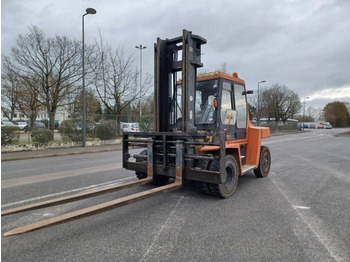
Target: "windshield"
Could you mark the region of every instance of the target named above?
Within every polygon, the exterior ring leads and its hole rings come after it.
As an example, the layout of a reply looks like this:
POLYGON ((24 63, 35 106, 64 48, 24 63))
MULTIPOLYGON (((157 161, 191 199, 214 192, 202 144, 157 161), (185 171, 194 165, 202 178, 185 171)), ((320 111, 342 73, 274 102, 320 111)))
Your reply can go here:
POLYGON ((213 105, 213 101, 217 96, 217 90, 218 80, 209 80, 205 81, 197 82, 196 88, 195 105, 195 123, 198 124, 209 124, 214 123, 214 115, 215 109, 213 105))

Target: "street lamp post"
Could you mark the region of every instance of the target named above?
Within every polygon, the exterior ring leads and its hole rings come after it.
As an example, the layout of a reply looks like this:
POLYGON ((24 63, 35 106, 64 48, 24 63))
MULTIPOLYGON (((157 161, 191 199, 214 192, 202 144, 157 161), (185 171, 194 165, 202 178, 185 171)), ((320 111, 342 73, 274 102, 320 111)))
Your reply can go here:
POLYGON ((85 51, 84 40, 84 17, 89 14, 94 15, 92 14, 96 14, 96 10, 92 8, 88 8, 87 7, 86 12, 82 17, 82 83, 83 109, 82 129, 83 134, 82 141, 82 147, 85 147, 86 145, 86 110, 85 91, 85 59, 84 55, 85 51))
POLYGON ((260 113, 259 109, 260 105, 260 92, 259 85, 260 83, 264 83, 267 81, 265 80, 258 82, 258 96, 257 111, 257 124, 259 127, 260 117, 259 115, 260 113))
POLYGON ((146 48, 146 46, 142 46, 141 44, 138 46, 136 46, 134 47, 140 50, 140 88, 139 92, 140 91, 139 95, 140 95, 139 101, 140 111, 140 117, 142 116, 141 101, 142 79, 142 50, 146 48))
POLYGON ((305 107, 306 101, 304 101, 310 97, 305 97, 303 101, 303 121, 302 124, 303 122, 302 126, 303 124, 302 128, 304 132, 304 128, 305 114, 305 107))

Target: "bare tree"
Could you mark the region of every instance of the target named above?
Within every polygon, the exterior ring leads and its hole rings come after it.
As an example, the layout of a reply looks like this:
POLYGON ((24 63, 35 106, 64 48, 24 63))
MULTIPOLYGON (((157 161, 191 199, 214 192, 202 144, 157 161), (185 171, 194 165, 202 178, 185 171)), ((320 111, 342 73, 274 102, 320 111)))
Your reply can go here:
POLYGON ((97 59, 96 57, 97 64, 94 68, 95 72, 93 80, 97 93, 105 108, 105 110, 114 115, 121 115, 126 112, 130 108, 131 104, 135 103, 148 92, 151 82, 151 78, 149 75, 145 77, 140 89, 138 80, 140 71, 134 69, 134 60, 133 56, 127 56, 122 48, 119 48, 114 51, 109 44, 105 45, 101 39, 100 44, 96 43, 97 49, 97 59))
POLYGON ((4 115, 12 122, 14 114, 17 107, 17 103, 19 92, 18 94, 19 84, 18 77, 9 60, 8 57, 2 56, 1 89, 1 108, 4 115))
POLYGON ((317 116, 318 114, 317 109, 311 106, 307 108, 306 111, 306 115, 310 118, 308 119, 312 119, 311 121, 313 122, 316 118, 317 120, 317 116))
MULTIPOLYGON (((16 46, 11 51, 11 55, 13 59, 17 64, 17 69, 20 74, 38 80, 35 86, 36 91, 39 95, 39 100, 46 108, 49 118, 50 129, 53 130, 56 111, 59 106, 63 106, 67 104, 66 97, 73 93, 77 93, 79 86, 77 85, 82 76, 81 71, 81 44, 77 41, 72 41, 65 37, 56 36, 52 38, 46 38, 43 32, 35 26, 29 27, 29 33, 25 35, 19 35, 16 46)), ((87 55, 91 54, 91 49, 88 48, 87 55)))
POLYGON ((227 63, 225 62, 223 63, 222 63, 220 67, 217 71, 224 72, 222 73, 227 73, 228 75, 227 67, 227 63))
POLYGON ((24 113, 30 120, 30 127, 33 127, 39 111, 43 106, 42 105, 39 101, 39 94, 36 89, 36 87, 38 80, 30 76, 22 76, 24 75, 20 76, 21 82, 19 90, 19 94, 17 100, 17 104, 20 112, 24 113))
POLYGON ((264 88, 261 93, 262 100, 261 103, 261 116, 265 117, 269 119, 273 118, 277 121, 281 120, 284 122, 289 118, 293 118, 299 111, 302 106, 298 94, 288 88, 284 85, 275 84, 268 88, 264 88))
MULTIPOLYGON (((27 116, 30 120, 32 126, 33 126, 37 116, 39 110, 42 106, 39 101, 39 92, 37 92, 37 87, 38 79, 30 75, 22 75, 17 71, 15 69, 9 58, 10 57, 3 56, 2 61, 2 102, 10 109, 10 113, 8 117, 11 121, 15 110, 17 110, 27 116)), ((3 107, 3 111, 8 110, 3 107)))

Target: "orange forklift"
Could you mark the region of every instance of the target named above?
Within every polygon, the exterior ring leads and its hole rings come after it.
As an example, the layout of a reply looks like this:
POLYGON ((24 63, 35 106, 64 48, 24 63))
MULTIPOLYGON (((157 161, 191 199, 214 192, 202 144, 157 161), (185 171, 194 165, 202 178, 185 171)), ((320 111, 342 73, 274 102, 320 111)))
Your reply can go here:
POLYGON ((182 37, 171 39, 162 40, 158 38, 155 48, 155 117, 154 132, 136 133, 125 133, 123 137, 123 167, 135 171, 138 179, 152 178, 155 184, 166 184, 170 178, 193 180, 202 182, 207 192, 223 198, 229 198, 234 192, 238 182, 238 176, 252 169, 257 177, 266 177, 269 173, 271 162, 270 150, 265 146, 261 146, 261 139, 270 137, 270 129, 266 127, 255 127, 250 124, 248 109, 247 95, 253 92, 246 89, 244 80, 240 79, 236 72, 232 76, 219 72, 197 75, 197 68, 202 67, 201 58, 201 46, 206 43, 205 39, 184 29, 182 37), (135 146, 148 147, 137 155, 133 155, 134 161, 130 161, 129 146, 135 146), (178 60, 180 51, 182 55, 182 60, 178 60), (182 79, 178 81, 179 75, 182 79))
POLYGON ((122 206, 181 187, 185 181, 198 181, 208 193, 223 198, 227 198, 233 195, 238 183, 238 177, 252 169, 257 177, 266 177, 269 173, 271 162, 271 156, 268 147, 261 145, 261 139, 270 137, 270 129, 266 127, 256 127, 251 124, 248 111, 247 95, 253 92, 246 89, 244 80, 240 79, 237 73, 230 75, 220 72, 197 75, 197 69, 203 66, 201 62, 201 46, 207 43, 205 39, 184 29, 183 35, 176 38, 163 40, 158 38, 155 47, 154 97, 155 105, 155 119, 153 132, 124 132, 122 142, 123 151, 122 158, 123 168, 130 170, 134 170, 138 180, 120 185, 114 185, 55 199, 2 211, 2 216, 55 205, 62 204, 145 184, 150 183, 159 185, 151 189, 51 218, 5 232, 4 236, 15 235, 107 211, 122 206), (135 147, 140 149, 137 154, 132 154, 135 147))

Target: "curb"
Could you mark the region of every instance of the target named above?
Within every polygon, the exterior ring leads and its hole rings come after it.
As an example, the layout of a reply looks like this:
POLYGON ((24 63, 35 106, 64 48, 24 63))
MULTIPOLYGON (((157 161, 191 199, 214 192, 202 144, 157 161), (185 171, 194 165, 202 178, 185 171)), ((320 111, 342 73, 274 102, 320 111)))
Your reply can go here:
POLYGON ((26 156, 9 158, 1 159, 1 162, 13 161, 20 160, 33 159, 51 157, 61 156, 74 155, 91 153, 108 152, 115 151, 119 151, 122 149, 120 148, 113 148, 111 149, 101 149, 86 151, 82 151, 68 152, 58 153, 48 154, 38 155, 26 156))

